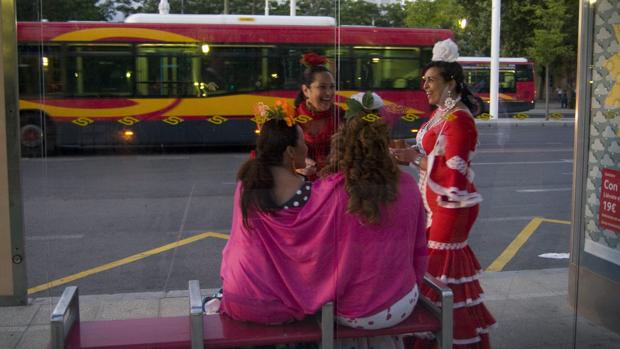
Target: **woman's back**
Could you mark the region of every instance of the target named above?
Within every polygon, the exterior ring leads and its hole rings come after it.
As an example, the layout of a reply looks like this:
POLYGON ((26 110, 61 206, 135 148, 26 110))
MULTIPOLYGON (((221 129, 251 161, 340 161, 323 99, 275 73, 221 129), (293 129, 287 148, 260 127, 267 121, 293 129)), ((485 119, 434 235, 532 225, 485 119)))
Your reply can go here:
MULTIPOLYGON (((399 177, 397 198, 394 202, 384 205, 381 210, 381 220, 376 224, 367 223, 357 215, 348 213, 336 215, 337 219, 334 223, 337 227, 335 243, 336 247, 337 283, 336 302, 338 315, 354 318, 373 314, 388 307, 409 292, 416 283, 420 283, 426 269, 427 257, 425 231, 425 213, 416 182, 409 174, 401 173, 399 177)), ((322 186, 333 186, 340 195, 345 195, 345 180, 343 174, 334 174, 315 183, 316 190, 320 192, 322 186)), ((340 200, 340 206, 336 210, 346 212, 346 200, 340 200)))

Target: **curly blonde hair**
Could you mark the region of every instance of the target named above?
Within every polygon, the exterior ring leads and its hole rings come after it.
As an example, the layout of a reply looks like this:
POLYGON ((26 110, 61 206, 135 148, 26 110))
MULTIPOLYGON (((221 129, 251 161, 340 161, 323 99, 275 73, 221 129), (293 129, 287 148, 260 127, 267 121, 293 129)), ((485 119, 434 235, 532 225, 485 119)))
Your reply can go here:
POLYGON ((345 181, 345 188, 349 196, 347 212, 360 215, 369 223, 376 224, 380 222, 382 206, 397 199, 397 185, 400 171, 395 161, 389 153, 389 129, 387 125, 381 122, 368 122, 359 117, 353 117, 339 128, 338 132, 331 139, 331 150, 328 160, 328 164, 321 170, 321 176, 326 176, 340 171, 344 173, 345 181))

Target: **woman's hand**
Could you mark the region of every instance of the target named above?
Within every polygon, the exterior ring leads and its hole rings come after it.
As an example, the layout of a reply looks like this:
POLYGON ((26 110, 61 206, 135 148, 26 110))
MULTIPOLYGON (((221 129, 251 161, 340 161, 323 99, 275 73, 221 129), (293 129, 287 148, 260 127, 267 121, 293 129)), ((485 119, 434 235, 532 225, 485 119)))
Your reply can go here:
POLYGON ((310 158, 306 158, 305 161, 306 163, 306 167, 302 169, 297 169, 296 172, 306 177, 310 177, 315 175, 317 173, 316 162, 310 158))
POLYGON ((410 165, 408 164, 413 164, 418 167, 422 170, 426 170, 426 157, 421 153, 414 147, 409 148, 390 148, 390 153, 392 154, 399 164, 410 165))
POLYGON ((414 161, 420 154, 415 148, 390 148, 390 152, 395 159, 401 162, 410 163, 414 161))

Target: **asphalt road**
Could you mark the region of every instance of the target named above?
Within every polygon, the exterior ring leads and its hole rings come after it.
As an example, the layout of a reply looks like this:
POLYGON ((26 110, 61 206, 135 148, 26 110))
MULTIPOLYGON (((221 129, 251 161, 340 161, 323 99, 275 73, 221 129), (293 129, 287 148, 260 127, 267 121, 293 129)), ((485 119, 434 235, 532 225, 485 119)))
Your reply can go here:
MULTIPOLYGON (((235 172, 247 156, 247 151, 174 154, 112 155, 76 154, 45 159, 23 159, 21 170, 22 177, 28 281, 30 293, 37 296, 58 295, 66 284, 79 285, 81 294, 184 290, 189 279, 199 279, 204 288, 218 287, 221 251, 226 241, 219 235, 202 234, 207 232, 228 234, 230 224, 235 172)), ((516 270, 564 267, 568 259, 541 258, 544 253, 567 253, 569 249, 572 167, 572 126, 479 126, 479 150, 474 160, 477 186, 484 198, 479 217, 469 240, 484 269, 516 270), (530 236, 522 246, 511 245, 516 236, 530 236), (505 257, 514 251, 514 257, 505 257)))

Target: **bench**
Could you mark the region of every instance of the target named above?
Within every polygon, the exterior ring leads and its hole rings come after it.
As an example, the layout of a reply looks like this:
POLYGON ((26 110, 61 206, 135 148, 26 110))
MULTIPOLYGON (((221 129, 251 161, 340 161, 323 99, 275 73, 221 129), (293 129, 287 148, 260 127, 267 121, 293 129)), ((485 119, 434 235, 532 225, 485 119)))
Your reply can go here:
POLYGON ((335 339, 412 333, 429 331, 435 334, 442 349, 452 348, 452 291, 444 284, 427 274, 424 279, 426 283, 439 292, 443 306, 440 308, 422 296, 413 313, 403 322, 393 327, 376 330, 366 330, 334 325, 334 311, 332 303, 325 304, 319 314, 290 324, 271 326, 235 321, 222 314, 204 315, 199 283, 196 279, 189 282, 189 316, 166 317, 122 320, 111 320, 80 322, 79 315, 79 293, 77 287, 71 286, 66 288, 51 315, 51 338, 50 349, 114 349, 129 348, 133 349, 152 348, 170 349, 185 348, 199 349, 210 348, 227 348, 307 342, 321 342, 321 349, 333 349, 335 339))

